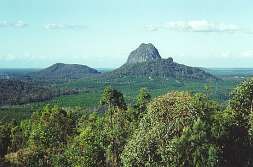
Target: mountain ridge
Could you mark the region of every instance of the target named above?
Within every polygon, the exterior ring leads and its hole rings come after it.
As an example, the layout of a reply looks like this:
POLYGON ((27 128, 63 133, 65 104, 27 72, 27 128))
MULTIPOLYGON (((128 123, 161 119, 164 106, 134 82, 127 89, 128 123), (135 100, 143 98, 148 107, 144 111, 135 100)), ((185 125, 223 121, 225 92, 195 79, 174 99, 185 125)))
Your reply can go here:
POLYGON ((137 76, 152 78, 152 77, 167 78, 183 79, 207 81, 212 80, 218 80, 220 79, 211 74, 201 69, 196 67, 192 67, 174 62, 172 57, 165 59, 160 57, 159 51, 155 48, 153 44, 149 43, 150 44, 144 44, 142 43, 139 47, 130 53, 127 60, 125 64, 111 72, 104 74, 105 78, 119 78, 123 77, 134 76, 139 77, 137 76))
POLYGON ((47 68, 37 72, 34 72, 31 76, 35 79, 42 79, 67 80, 78 79, 95 76, 109 79, 127 77, 135 76, 136 77, 143 77, 152 78, 156 77, 163 78, 172 78, 184 80, 184 79, 193 80, 207 81, 214 80, 220 80, 217 77, 200 68, 196 67, 191 67, 183 64, 175 63, 172 57, 165 59, 161 57, 157 48, 153 44, 149 43, 148 44, 142 43, 139 47, 131 52, 130 53, 126 62, 120 67, 112 71, 108 72, 103 72, 101 73, 97 70, 89 67, 85 65, 57 63, 47 68), (102 75, 96 75, 100 73, 102 75))

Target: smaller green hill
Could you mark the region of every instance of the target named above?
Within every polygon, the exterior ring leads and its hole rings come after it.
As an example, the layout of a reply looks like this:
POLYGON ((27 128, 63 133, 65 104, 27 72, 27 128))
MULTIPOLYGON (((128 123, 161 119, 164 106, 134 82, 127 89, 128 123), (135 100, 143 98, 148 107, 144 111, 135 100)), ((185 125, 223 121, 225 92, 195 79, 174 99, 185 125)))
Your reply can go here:
POLYGON ((69 64, 57 63, 47 68, 37 72, 35 72, 31 74, 32 78, 37 79, 56 80, 67 80, 78 79, 93 75, 99 74, 101 72, 99 72, 95 69, 89 67, 85 65, 73 64, 69 64))

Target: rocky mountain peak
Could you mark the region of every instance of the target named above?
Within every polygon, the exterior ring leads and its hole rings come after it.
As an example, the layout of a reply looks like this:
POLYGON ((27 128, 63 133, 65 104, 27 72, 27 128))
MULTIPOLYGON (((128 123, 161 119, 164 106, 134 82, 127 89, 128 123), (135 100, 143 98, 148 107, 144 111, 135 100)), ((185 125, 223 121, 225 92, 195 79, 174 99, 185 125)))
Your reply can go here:
POLYGON ((144 62, 155 60, 161 59, 161 57, 158 51, 153 44, 149 43, 148 44, 142 43, 138 48, 131 52, 129 56, 126 64, 132 64, 144 62))

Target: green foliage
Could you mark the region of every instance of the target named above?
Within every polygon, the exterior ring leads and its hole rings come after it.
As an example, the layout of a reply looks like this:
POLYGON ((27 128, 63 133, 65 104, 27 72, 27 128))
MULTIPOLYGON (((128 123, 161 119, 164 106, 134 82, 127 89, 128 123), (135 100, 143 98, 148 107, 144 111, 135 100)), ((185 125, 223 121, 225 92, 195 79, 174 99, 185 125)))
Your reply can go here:
POLYGON ((108 161, 110 166, 118 166, 121 164, 120 155, 127 141, 128 137, 131 132, 130 123, 128 113, 126 110, 124 110, 117 108, 110 108, 105 115, 105 119, 104 130, 106 142, 105 147, 108 161))
POLYGON ((31 107, 27 107, 21 106, 23 107, 14 107, 4 108, 0 108, 0 112, 2 116, 0 119, 0 122, 7 123, 12 121, 13 120, 17 121, 18 122, 19 122, 25 119, 29 119, 31 116, 34 109, 30 108, 31 107))
POLYGON ((11 131, 11 141, 10 141, 11 143, 8 149, 9 152, 15 152, 17 151, 24 146, 24 136, 22 130, 20 126, 16 126, 12 128, 11 131))
POLYGON ((237 111, 239 117, 240 116, 243 120, 241 121, 247 120, 249 119, 249 115, 252 111, 253 113, 253 79, 251 79, 241 83, 238 87, 236 87, 232 93, 230 102, 230 106, 233 110, 237 111))
POLYGON ((103 118, 100 118, 97 114, 93 113, 92 114, 82 117, 80 121, 79 122, 78 130, 80 134, 76 136, 66 149, 64 153, 65 161, 67 161, 68 166, 81 166, 85 167, 100 166, 105 166, 106 162, 105 153, 104 146, 103 148, 104 141, 103 128, 103 118))
POLYGON ((46 106, 43 110, 42 112, 36 113, 32 116, 32 121, 31 134, 29 137, 29 143, 31 146, 47 148, 50 147, 58 147, 67 142, 67 137, 73 133, 73 131, 72 127, 73 121, 66 111, 65 111, 61 109, 56 106, 52 107, 50 106, 46 106))
POLYGON ((31 120, 23 121, 21 122, 20 127, 14 127, 11 132, 12 137, 10 151, 14 152, 17 151, 17 153, 12 156, 12 155, 6 157, 13 163, 16 164, 20 164, 23 166, 52 166, 57 158, 56 157, 60 155, 64 148, 67 143, 68 139, 74 132, 74 122, 73 118, 71 114, 56 106, 47 106, 41 111, 33 114, 31 120))
POLYGON ((118 166, 121 164, 120 155, 127 140, 128 139, 130 122, 129 123, 128 118, 127 107, 122 93, 110 87, 106 87, 103 94, 101 98, 101 104, 107 106, 107 110, 104 117, 105 117, 105 122, 104 133, 106 134, 105 139, 106 137, 106 145, 105 147, 106 151, 107 161, 110 166, 118 166))
POLYGON ((219 140, 219 144, 223 151, 221 156, 222 158, 222 166, 252 166, 253 164, 252 155, 253 157, 253 148, 251 136, 251 128, 252 122, 251 122, 253 95, 253 80, 251 79, 246 81, 245 81, 235 88, 231 95, 231 99, 228 106, 226 110, 223 114, 224 122, 222 127, 223 131, 223 137, 219 140))
MULTIPOLYGON (((12 161, 13 164, 23 166, 27 166, 42 167, 46 167, 51 165, 50 160, 49 154, 46 150, 42 149, 33 148, 33 149, 26 148, 18 151, 15 156, 16 156, 12 161)), ((10 157, 9 159, 11 159, 10 157)))
POLYGON ((117 90, 110 87, 105 88, 101 97, 99 109, 100 113, 87 110, 88 112, 77 112, 69 111, 56 106, 45 106, 41 111, 33 113, 30 119, 24 120, 19 122, 3 123, 0 124, 0 162, 0 166, 36 166, 40 167, 91 166, 161 166, 184 167, 200 167, 204 166, 211 167, 226 167, 253 166, 253 114, 252 110, 253 90, 253 79, 241 83, 232 93, 229 105, 225 107, 210 99, 210 94, 205 94, 173 91, 151 100, 151 94, 145 88, 135 92, 137 96, 135 102, 127 106, 123 94, 117 90))
POLYGON ((48 100, 51 100, 52 98, 64 95, 76 94, 78 92, 72 89, 60 89, 55 87, 51 87, 42 85, 41 84, 40 82, 27 81, 15 80, 8 80, 0 79, 0 90, 1 94, 0 99, 0 106, 9 105, 23 104, 48 100))
POLYGON ((135 108, 141 113, 145 111, 147 107, 147 105, 151 100, 151 95, 148 91, 147 89, 143 88, 142 87, 139 91, 139 93, 137 97, 136 102, 135 108))
POLYGON ((202 120, 198 119, 194 121, 192 126, 190 127, 186 127, 183 131, 181 136, 176 138, 172 139, 168 148, 164 150, 165 160, 165 162, 171 165, 172 166, 192 166, 196 167, 209 166, 217 166, 218 160, 218 147, 210 141, 211 137, 208 133, 208 127, 202 120), (167 153, 168 155, 165 154, 167 153))
POLYGON ((210 130, 209 132, 210 125, 207 124, 210 119, 208 115, 217 109, 210 104, 204 104, 209 102, 203 99, 198 96, 193 98, 190 94, 182 92, 173 92, 157 98, 149 105, 147 114, 142 119, 139 127, 135 132, 133 136, 127 144, 122 154, 122 159, 124 166, 203 166, 216 166, 217 158, 217 153, 218 151, 216 145, 211 144, 210 130))
POLYGON ((39 103, 42 105, 48 104, 57 105, 63 107, 69 107, 74 108, 78 107, 85 108, 96 108, 99 104, 99 99, 101 95, 101 92, 99 91, 83 91, 78 94, 63 96, 57 97, 50 101, 39 103))
POLYGON ((11 131, 12 125, 10 124, 4 124, 0 123, 0 161, 2 157, 3 158, 6 153, 7 155, 8 148, 11 144, 11 131))
POLYGON ((118 107, 122 109, 126 109, 126 104, 124 100, 123 94, 120 92, 114 89, 113 89, 109 86, 105 88, 100 101, 101 105, 106 105, 110 108, 111 107, 118 107))

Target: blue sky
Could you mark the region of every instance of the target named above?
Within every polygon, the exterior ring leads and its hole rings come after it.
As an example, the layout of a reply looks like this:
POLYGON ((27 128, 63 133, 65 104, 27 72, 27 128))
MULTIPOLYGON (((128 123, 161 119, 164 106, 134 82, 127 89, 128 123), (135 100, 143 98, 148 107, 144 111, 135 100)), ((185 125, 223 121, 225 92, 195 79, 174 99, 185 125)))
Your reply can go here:
POLYGON ((24 68, 45 67, 57 62, 85 64, 92 67, 115 68, 123 64, 126 60, 130 52, 142 43, 153 43, 158 49, 163 58, 173 57, 175 61, 192 66, 213 67, 253 67, 253 12, 252 8, 253 4, 253 0, 133 0, 32 0, 0 0, 0 68, 24 68))

